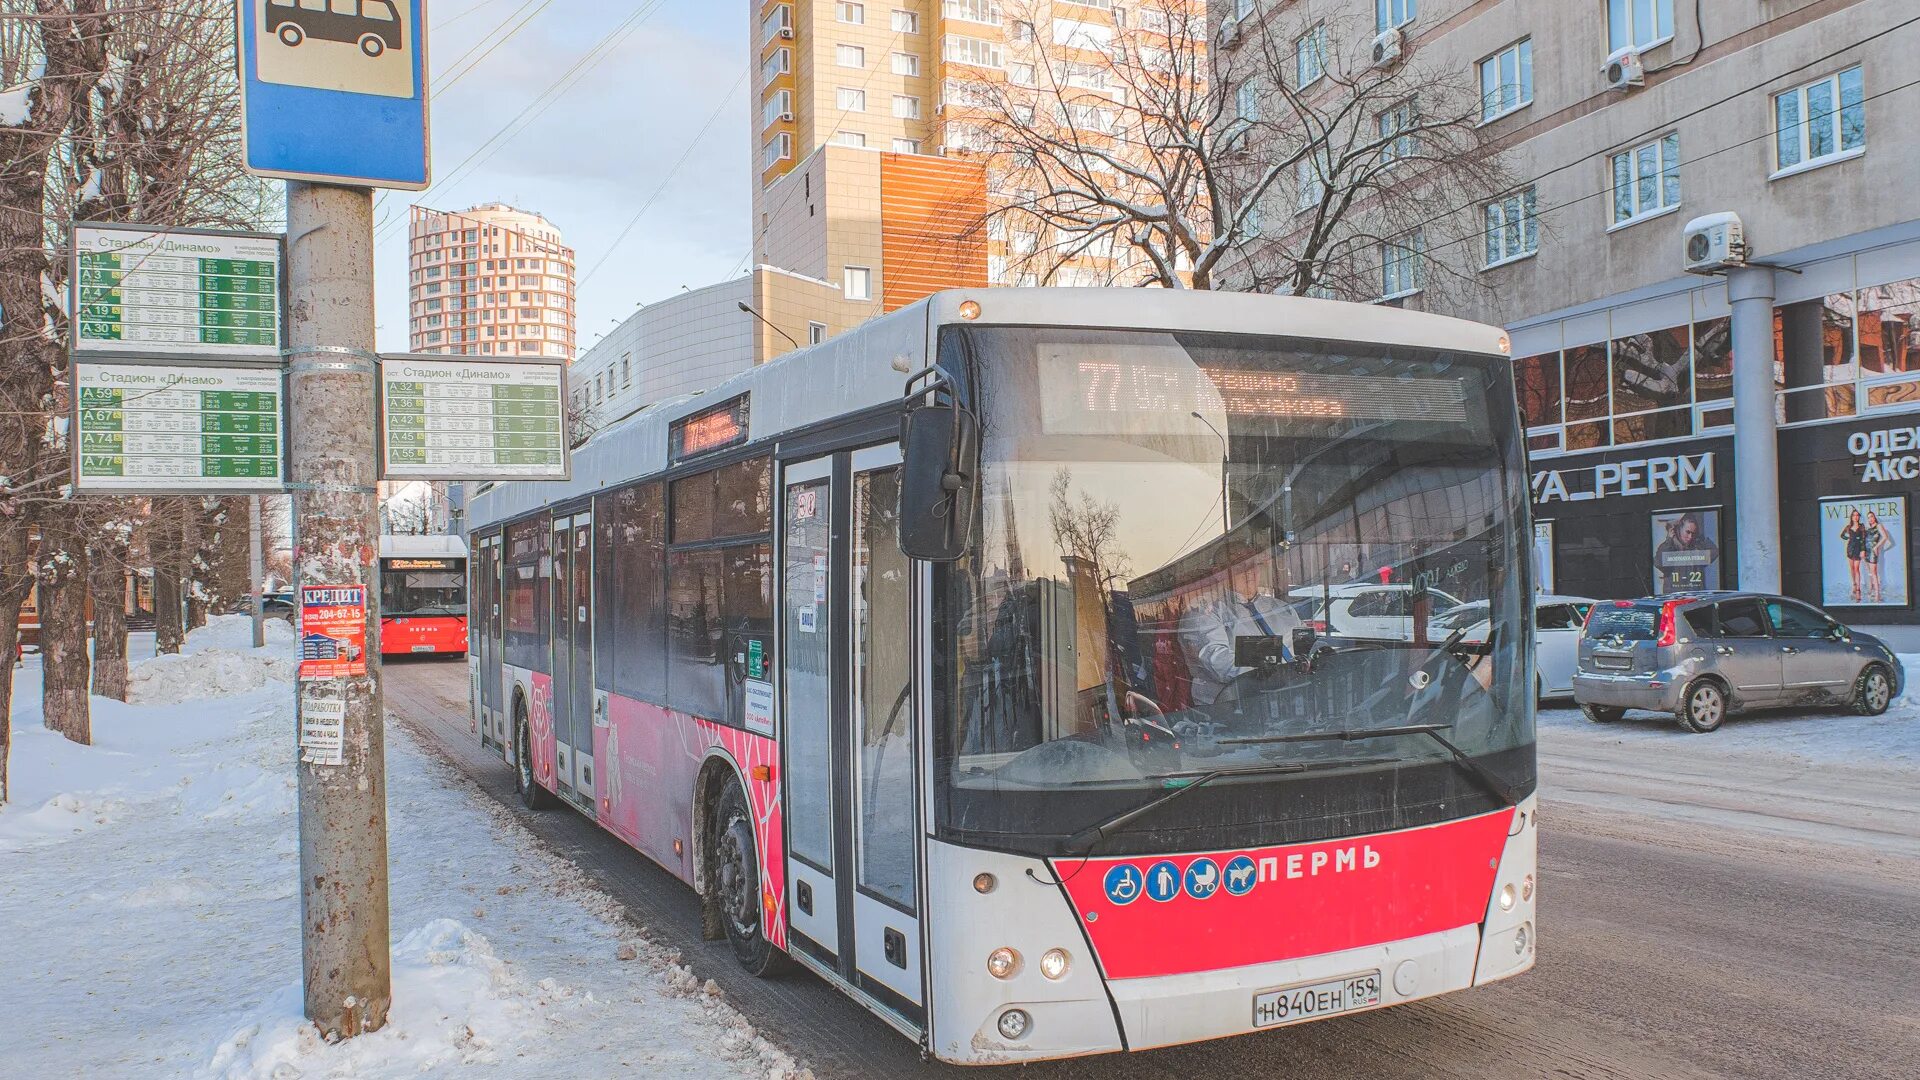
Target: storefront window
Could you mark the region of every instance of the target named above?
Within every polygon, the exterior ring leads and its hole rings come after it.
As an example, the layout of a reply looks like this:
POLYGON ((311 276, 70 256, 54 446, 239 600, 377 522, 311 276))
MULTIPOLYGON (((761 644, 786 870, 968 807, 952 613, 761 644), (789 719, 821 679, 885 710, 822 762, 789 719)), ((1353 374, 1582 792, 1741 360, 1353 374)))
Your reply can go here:
POLYGON ((1641 414, 1619 418, 1614 421, 1614 440, 1617 445, 1661 439, 1685 437, 1692 434, 1692 411, 1690 407, 1681 408, 1641 414))
POLYGON ((1920 370, 1920 278, 1861 289, 1858 304, 1859 365, 1865 374, 1872 375, 1920 370))
POLYGON ((1853 384, 1859 375, 1854 360, 1854 301, 1851 293, 1837 293, 1818 299, 1785 305, 1775 308, 1776 371, 1786 384, 1779 415, 1784 422, 1793 423, 1854 414, 1853 384))
POLYGON ((1691 401, 1691 381, 1688 327, 1680 327, 1615 339, 1612 343, 1611 358, 1613 413, 1620 414, 1689 405, 1691 401))
POLYGON ((1584 420, 1606 417, 1610 412, 1608 356, 1605 342, 1569 348, 1565 353, 1566 391, 1565 409, 1568 420, 1584 420))
POLYGON ((1602 448, 1611 445, 1611 421, 1602 420, 1598 422, 1567 425, 1565 446, 1568 451, 1602 448))
POLYGON ((1559 424, 1562 419, 1562 378, 1560 354, 1556 352, 1522 358, 1516 361, 1516 378, 1520 410, 1527 426, 1531 428, 1559 424))
POLYGON ((1699 401, 1721 400, 1731 397, 1732 371, 1731 320, 1728 316, 1697 321, 1693 326, 1695 398, 1699 401))

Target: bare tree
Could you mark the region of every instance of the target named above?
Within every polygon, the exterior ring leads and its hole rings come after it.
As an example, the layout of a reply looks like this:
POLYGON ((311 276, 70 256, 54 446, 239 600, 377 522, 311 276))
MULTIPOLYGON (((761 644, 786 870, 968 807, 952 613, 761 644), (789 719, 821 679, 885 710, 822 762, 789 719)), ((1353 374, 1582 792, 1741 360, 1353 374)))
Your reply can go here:
MULTIPOLYGON (((1010 249, 1021 268, 1046 284, 1070 266, 1114 284, 1203 289, 1231 288, 1368 298, 1380 296, 1382 253, 1418 248, 1417 228, 1466 202, 1499 194, 1509 183, 1498 157, 1478 137, 1478 92, 1455 73, 1434 70, 1414 56, 1386 66, 1372 62, 1370 29, 1328 22, 1315 29, 1291 8, 1268 13, 1262 26, 1245 28, 1233 48, 1211 48, 1207 18, 1191 0, 1145 0, 1130 8, 1126 27, 1074 51, 1034 50, 1011 77, 984 76, 970 81, 946 116, 948 138, 986 154, 1005 198, 997 231, 1024 237, 1010 249)), ((1033 0, 1004 4, 1010 18, 1033 0)))

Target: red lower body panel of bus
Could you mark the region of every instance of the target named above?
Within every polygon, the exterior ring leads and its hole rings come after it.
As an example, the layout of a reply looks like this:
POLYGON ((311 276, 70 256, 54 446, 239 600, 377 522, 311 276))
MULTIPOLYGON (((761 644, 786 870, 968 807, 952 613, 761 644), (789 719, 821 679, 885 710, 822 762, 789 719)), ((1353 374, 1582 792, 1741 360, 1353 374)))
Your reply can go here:
POLYGON ((380 651, 384 655, 431 654, 464 654, 468 646, 467 618, 456 616, 408 616, 381 619, 380 651))

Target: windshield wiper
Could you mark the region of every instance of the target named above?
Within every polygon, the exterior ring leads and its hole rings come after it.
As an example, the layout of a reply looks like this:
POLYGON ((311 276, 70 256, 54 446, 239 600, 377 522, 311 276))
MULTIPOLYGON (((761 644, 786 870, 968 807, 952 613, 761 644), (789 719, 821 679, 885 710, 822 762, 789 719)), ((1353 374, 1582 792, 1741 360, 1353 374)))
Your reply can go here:
POLYGON ((1063 845, 1063 853, 1070 855, 1090 855, 1095 845, 1124 827, 1183 796, 1220 778, 1301 773, 1315 770, 1389 763, 1393 758, 1307 762, 1288 762, 1234 769, 1222 769, 1199 773, 1156 774, 1145 778, 1164 781, 1190 779, 1187 783, 1141 805, 1115 815, 1080 830, 1070 836, 1063 845))
POLYGON ((1414 735, 1427 736, 1445 748, 1457 764, 1467 771, 1505 806, 1517 806, 1518 798, 1509 785, 1462 750, 1441 733, 1452 729, 1452 723, 1442 724, 1421 724, 1359 730, 1221 739, 1220 744, 1245 745, 1334 741, 1349 742, 1414 735))

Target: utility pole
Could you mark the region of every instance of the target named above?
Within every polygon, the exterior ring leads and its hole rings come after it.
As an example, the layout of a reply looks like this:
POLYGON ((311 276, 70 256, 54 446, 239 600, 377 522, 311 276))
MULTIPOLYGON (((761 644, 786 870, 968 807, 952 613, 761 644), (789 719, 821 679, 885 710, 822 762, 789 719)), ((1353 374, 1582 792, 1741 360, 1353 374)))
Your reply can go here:
POLYGON ((300 683, 296 693, 303 720, 326 713, 341 725, 341 763, 297 763, 305 1014, 330 1042, 384 1027, 391 1002, 384 739, 378 643, 376 560, 379 523, 376 498, 373 209, 370 188, 288 182, 289 434, 295 530, 294 566, 298 585, 365 586, 365 674, 300 683))
POLYGON ((249 565, 250 583, 249 594, 252 619, 252 640, 255 649, 265 646, 262 588, 264 573, 264 562, 261 496, 254 495, 249 497, 249 565))

